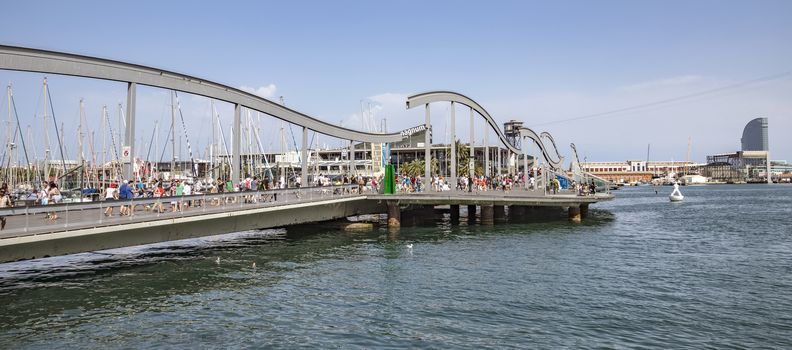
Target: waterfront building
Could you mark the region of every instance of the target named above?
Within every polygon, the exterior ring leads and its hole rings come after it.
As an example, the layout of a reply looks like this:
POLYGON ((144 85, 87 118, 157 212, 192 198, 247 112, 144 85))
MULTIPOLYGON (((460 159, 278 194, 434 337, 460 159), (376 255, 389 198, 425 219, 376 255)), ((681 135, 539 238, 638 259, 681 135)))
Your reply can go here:
MULTIPOLYGON (((384 166, 389 163, 394 165, 396 173, 401 173, 401 168, 405 163, 424 160, 425 135, 427 130, 424 124, 401 130, 403 140, 389 144, 365 143, 356 142, 351 145, 354 151, 352 159, 349 146, 317 148, 308 151, 309 181, 313 180, 314 176, 320 174, 333 180, 340 178, 344 175, 379 176, 384 172, 384 166)), ((268 152, 257 154, 242 154, 243 168, 253 174, 267 176, 268 168, 277 178, 281 175, 290 182, 300 173, 302 165, 299 152, 289 151, 285 152, 268 152)), ((507 174, 517 172, 517 164, 523 164, 522 156, 512 155, 507 148, 499 145, 474 145, 474 151, 477 167, 484 168, 485 151, 489 153, 490 174, 507 174)), ((438 159, 439 174, 449 174, 451 151, 450 144, 433 144, 430 147, 431 158, 438 159)), ((221 164, 229 163, 228 156, 220 156, 221 164)), ((533 157, 528 155, 528 165, 533 167, 533 157)), ((167 172, 167 164, 160 164, 162 170, 167 172)), ((465 147, 470 147, 466 142, 465 147)))
POLYGON ((741 140, 742 151, 769 151, 768 140, 768 118, 756 118, 747 123, 744 128, 741 140))
POLYGON ((653 178, 666 177, 676 177, 677 174, 690 172, 696 169, 702 165, 686 161, 657 161, 628 160, 624 161, 594 162, 587 162, 581 163, 581 167, 584 171, 615 183, 634 183, 639 182, 646 183, 650 182, 653 178))
POLYGON ((731 183, 762 182, 771 182, 772 176, 768 179, 767 172, 772 173, 768 142, 768 118, 755 118, 746 124, 743 131, 741 141, 741 151, 711 155, 707 156, 707 164, 702 169, 703 175, 708 177, 715 181, 731 183))

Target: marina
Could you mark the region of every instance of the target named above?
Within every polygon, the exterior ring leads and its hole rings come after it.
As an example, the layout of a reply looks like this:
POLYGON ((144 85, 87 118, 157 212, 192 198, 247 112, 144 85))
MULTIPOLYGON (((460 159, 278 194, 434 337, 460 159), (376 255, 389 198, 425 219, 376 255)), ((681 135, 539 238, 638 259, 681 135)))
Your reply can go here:
POLYGON ((589 2, 580 0, 515 2, 204 2, 44 2, 8 2, 0 12, 0 278, 0 349, 792 349, 792 145, 789 141, 792 81, 791 2, 589 2))

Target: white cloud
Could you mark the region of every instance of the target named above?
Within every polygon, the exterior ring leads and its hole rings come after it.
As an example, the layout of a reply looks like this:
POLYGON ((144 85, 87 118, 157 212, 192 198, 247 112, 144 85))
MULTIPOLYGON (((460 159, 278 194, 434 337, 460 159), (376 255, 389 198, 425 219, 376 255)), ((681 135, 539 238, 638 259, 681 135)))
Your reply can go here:
POLYGON ((241 86, 240 89, 246 92, 251 93, 264 98, 272 98, 277 90, 276 84, 269 83, 271 84, 265 86, 261 86, 257 88, 246 86, 241 86))
POLYGON ((350 114, 342 120, 342 126, 351 129, 367 131, 379 131, 381 126, 381 120, 386 119, 388 131, 392 132, 396 130, 400 130, 421 122, 412 123, 404 117, 407 115, 405 104, 408 94, 388 92, 370 96, 359 101, 358 111, 350 114))
POLYGON ((653 80, 641 82, 625 86, 620 88, 621 90, 628 91, 650 90, 659 88, 676 87, 701 83, 705 78, 699 75, 683 75, 674 77, 653 80))

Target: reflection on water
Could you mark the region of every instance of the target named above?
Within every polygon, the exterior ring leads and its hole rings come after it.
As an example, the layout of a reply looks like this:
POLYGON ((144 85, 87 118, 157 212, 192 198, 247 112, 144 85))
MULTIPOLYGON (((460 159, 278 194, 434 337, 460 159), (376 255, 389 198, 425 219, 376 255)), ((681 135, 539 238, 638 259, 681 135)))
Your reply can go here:
POLYGON ((648 186, 617 191, 618 200, 593 206, 589 218, 579 225, 567 223, 565 216, 484 226, 462 219, 457 226, 445 212, 397 231, 345 232, 328 225, 306 225, 278 230, 253 231, 215 237, 0 265, 0 348, 209 347, 404 347, 427 348, 470 347, 653 347, 789 347, 788 333, 792 332, 792 242, 792 186, 713 186, 683 188, 685 202, 669 204, 665 186, 657 194, 648 186))

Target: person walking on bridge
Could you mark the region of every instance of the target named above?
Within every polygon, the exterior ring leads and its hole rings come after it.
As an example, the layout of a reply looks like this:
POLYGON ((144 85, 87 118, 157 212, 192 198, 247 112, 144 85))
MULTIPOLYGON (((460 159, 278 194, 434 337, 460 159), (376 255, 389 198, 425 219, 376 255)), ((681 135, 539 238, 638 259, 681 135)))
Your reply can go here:
MULTIPOLYGON (((13 203, 12 202, 9 194, 6 187, 2 187, 4 188, 0 188, 0 209, 13 207, 13 203)), ((2 216, 0 216, 0 230, 4 230, 6 223, 6 218, 2 216)))
MULTIPOLYGON (((130 201, 134 198, 133 189, 133 182, 134 181, 130 180, 126 183, 122 184, 119 190, 119 198, 123 200, 130 201)), ((134 204, 130 204, 129 206, 125 205, 120 205, 120 215, 124 216, 125 215, 131 215, 134 211, 134 204)))
POLYGON ((157 204, 156 202, 155 207, 156 208, 158 213, 163 213, 164 211, 164 207, 162 201, 162 199, 165 195, 165 191, 161 180, 160 182, 158 182, 153 194, 153 198, 158 198, 157 204))
POLYGON ((115 183, 111 183, 107 188, 105 192, 105 202, 109 202, 107 207, 104 213, 106 217, 107 216, 112 216, 113 212, 113 206, 110 204, 114 201, 118 200, 119 194, 115 183))

